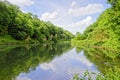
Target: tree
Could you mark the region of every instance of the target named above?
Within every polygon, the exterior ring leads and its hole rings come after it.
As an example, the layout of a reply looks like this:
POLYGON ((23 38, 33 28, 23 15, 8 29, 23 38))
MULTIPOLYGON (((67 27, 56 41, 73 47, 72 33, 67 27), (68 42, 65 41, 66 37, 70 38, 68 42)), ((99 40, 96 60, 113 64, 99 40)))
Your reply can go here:
POLYGON ((114 9, 119 10, 120 10, 120 0, 107 0, 109 4, 110 3, 114 9))
POLYGON ((28 40, 26 41, 35 40, 40 42, 44 42, 48 41, 48 40, 57 42, 59 40, 68 40, 68 36, 70 39, 72 34, 65 30, 54 25, 50 22, 45 22, 40 20, 37 16, 38 15, 34 15, 31 13, 24 13, 15 5, 10 4, 9 2, 1 1, 0 2, 0 36, 6 34, 4 35, 8 35, 12 37, 13 39, 18 40, 28 40), (60 34, 57 33, 59 32, 60 34))

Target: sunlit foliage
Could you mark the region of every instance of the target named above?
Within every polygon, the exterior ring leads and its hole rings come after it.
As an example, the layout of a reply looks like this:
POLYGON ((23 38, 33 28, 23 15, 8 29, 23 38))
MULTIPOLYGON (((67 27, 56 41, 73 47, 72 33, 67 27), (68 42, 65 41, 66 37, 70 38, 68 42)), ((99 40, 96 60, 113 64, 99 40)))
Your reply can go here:
POLYGON ((53 41, 56 42, 60 40, 70 40, 73 36, 74 35, 69 32, 59 27, 54 25, 50 22, 45 22, 41 20, 35 15, 34 15, 31 13, 24 13, 15 5, 13 5, 8 2, 4 1, 0 1, 0 36, 10 35, 13 39, 18 40, 30 41, 35 40, 41 42, 53 41))
POLYGON ((108 3, 112 4, 111 5, 111 7, 105 10, 94 23, 87 28, 82 35, 76 35, 76 38, 71 41, 77 42, 74 44, 76 45, 77 43, 77 46, 79 46, 78 44, 83 44, 89 46, 98 46, 105 47, 109 49, 112 49, 116 51, 119 51, 120 47, 120 0, 108 0, 108 3), (83 37, 84 35, 84 38, 79 38, 82 37, 83 37))

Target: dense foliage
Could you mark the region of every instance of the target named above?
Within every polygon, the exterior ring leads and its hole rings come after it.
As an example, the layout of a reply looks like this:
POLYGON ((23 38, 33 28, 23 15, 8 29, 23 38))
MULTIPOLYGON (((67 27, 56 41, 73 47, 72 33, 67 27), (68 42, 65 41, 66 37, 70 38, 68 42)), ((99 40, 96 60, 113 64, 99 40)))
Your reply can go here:
POLYGON ((1 37, 0 37, 0 41, 5 41, 5 39, 8 40, 7 38, 3 39, 4 36, 5 38, 6 34, 8 39, 9 37, 11 41, 11 37, 12 38, 16 40, 31 41, 35 40, 34 41, 44 42, 48 41, 52 41, 57 42, 59 40, 68 40, 72 38, 74 36, 71 33, 65 30, 64 30, 61 28, 54 25, 50 22, 45 22, 40 20, 37 16, 30 13, 24 13, 15 5, 13 5, 8 2, 4 1, 5 2, 1 1, 0 2, 0 36, 3 36, 1 37))
POLYGON ((95 22, 86 29, 83 34, 77 34, 75 39, 72 40, 72 44, 74 44, 78 46, 82 45, 86 45, 87 44, 89 46, 100 46, 108 49, 112 49, 116 51, 118 51, 120 48, 120 0, 108 0, 108 3, 112 4, 111 5, 111 7, 105 10, 99 17, 96 22, 95 22))

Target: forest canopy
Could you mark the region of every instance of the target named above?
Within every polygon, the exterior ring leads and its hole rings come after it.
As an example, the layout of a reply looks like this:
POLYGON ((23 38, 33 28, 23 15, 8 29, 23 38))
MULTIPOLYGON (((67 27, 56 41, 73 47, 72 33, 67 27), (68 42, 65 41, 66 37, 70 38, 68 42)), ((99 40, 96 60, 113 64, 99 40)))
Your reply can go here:
POLYGON ((46 22, 41 20, 36 16, 38 15, 34 15, 31 13, 24 13, 20 10, 18 6, 12 4, 6 1, 0 1, 0 42, 1 42, 13 39, 16 40, 33 41, 33 40, 36 41, 41 42, 52 41, 56 42, 60 40, 70 40, 73 36, 74 38, 73 34, 72 34, 66 30, 63 29, 59 27, 54 25, 50 22, 46 22), (8 38, 10 39, 6 39, 6 37, 8 38))

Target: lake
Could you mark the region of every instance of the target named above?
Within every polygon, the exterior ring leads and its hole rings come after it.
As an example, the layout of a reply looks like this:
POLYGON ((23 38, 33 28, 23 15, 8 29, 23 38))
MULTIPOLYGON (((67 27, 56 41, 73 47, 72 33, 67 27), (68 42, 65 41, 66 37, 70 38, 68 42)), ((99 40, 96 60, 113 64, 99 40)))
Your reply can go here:
MULTIPOLYGON (((70 44, 44 44, 40 45, 25 45, 17 46, 19 45, 13 46, 1 46, 0 49, 0 80, 72 80, 74 75, 77 74, 79 74, 79 76, 83 76, 85 71, 88 70, 89 72, 93 72, 97 74, 100 73, 101 73, 105 74, 108 68, 113 68, 113 66, 119 66, 120 64, 119 65, 120 60, 117 54, 115 55, 112 54, 111 51, 100 50, 91 48, 93 49, 86 48, 88 49, 83 48, 79 48, 71 47, 70 44)), ((93 77, 94 79, 94 76, 93 77)))

